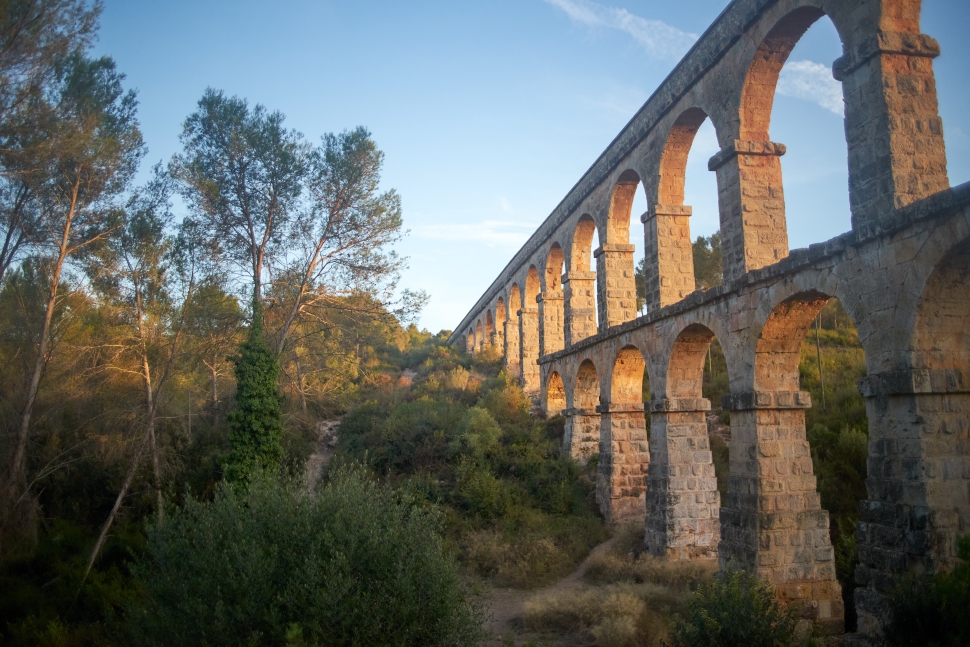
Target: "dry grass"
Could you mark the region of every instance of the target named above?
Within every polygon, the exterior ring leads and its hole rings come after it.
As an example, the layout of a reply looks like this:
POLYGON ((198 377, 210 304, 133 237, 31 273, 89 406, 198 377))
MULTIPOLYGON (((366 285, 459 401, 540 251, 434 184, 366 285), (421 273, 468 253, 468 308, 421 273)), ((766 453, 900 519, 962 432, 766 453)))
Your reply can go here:
POLYGON ((541 593, 525 603, 522 622, 530 630, 565 636, 581 634, 591 643, 599 647, 658 646, 669 640, 675 614, 685 610, 687 596, 701 583, 710 579, 716 570, 716 564, 666 562, 640 552, 643 540, 642 528, 620 528, 610 551, 589 560, 583 584, 568 589, 541 593))

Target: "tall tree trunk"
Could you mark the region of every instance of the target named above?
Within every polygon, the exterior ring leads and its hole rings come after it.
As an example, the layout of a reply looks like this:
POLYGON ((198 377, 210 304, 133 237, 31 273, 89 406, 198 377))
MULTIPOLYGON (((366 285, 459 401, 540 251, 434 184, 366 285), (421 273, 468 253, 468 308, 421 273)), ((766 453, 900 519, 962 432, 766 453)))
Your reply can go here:
POLYGON ((219 399, 218 398, 218 387, 215 356, 213 358, 212 364, 208 366, 211 378, 211 399, 212 409, 214 413, 217 411, 219 399))
POLYGON ((40 381, 46 361, 46 354, 53 313, 56 306, 60 275, 69 252, 69 241, 77 200, 78 187, 75 185, 70 208, 67 214, 55 264, 50 279, 51 283, 46 306, 44 319, 40 332, 37 355, 28 388, 27 395, 8 472, 7 495, 7 503, 11 511, 19 502, 19 498, 26 493, 27 486, 24 471, 24 465, 32 411, 39 388, 40 381))
POLYGON ((105 523, 102 528, 97 541, 92 551, 87 568, 84 575, 84 580, 88 576, 106 539, 109 530, 115 519, 123 501, 132 482, 145 447, 154 436, 154 412, 152 411, 149 416, 145 431, 131 458, 126 476, 115 502, 105 523))
POLYGON ((300 360, 298 352, 296 354, 297 384, 300 399, 302 412, 305 414, 307 411, 307 406, 300 360))

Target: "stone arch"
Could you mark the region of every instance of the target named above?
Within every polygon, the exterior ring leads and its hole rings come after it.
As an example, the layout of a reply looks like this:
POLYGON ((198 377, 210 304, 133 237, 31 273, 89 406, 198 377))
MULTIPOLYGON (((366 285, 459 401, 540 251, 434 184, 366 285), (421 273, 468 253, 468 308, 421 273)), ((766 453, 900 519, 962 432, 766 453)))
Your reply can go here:
POLYGON ((618 353, 614 362, 610 383, 610 404, 643 404, 642 389, 646 364, 640 350, 635 346, 629 345, 623 347, 618 353))
POLYGON ((630 521, 643 522, 645 515, 645 496, 649 457, 648 441, 642 394, 645 361, 639 349, 632 345, 625 345, 617 352, 609 376, 609 399, 601 404, 600 453, 597 476, 597 501, 604 518, 611 524, 630 521))
POLYGON ((564 322, 564 302, 562 284, 564 257, 562 248, 558 242, 553 242, 546 257, 542 277, 542 292, 539 298, 540 356, 544 356, 562 350, 565 345, 564 322))
POLYGON ((567 408, 566 393, 564 384, 559 372, 553 371, 549 376, 546 389, 546 405, 545 409, 548 416, 554 416, 559 415, 567 408))
POLYGON ((704 366, 708 350, 716 335, 709 327, 699 323, 694 323, 687 326, 677 335, 671 349, 667 365, 664 397, 671 399, 699 399, 703 397, 703 380, 704 366))
POLYGON ((607 223, 605 244, 628 244, 630 239, 629 230, 633 203, 636 192, 640 184, 640 175, 632 169, 626 169, 617 179, 611 194, 607 223))
POLYGON ((484 345, 484 340, 483 327, 481 319, 479 319, 476 324, 475 333, 475 346, 476 350, 481 349, 484 345))
POLYGON ((860 627, 876 625, 876 619, 883 611, 890 578, 907 570, 937 571, 950 569, 957 564, 957 539, 965 530, 965 520, 970 518, 970 385, 970 240, 965 227, 941 229, 958 242, 947 249, 942 240, 921 242, 927 256, 936 256, 935 263, 915 261, 925 273, 931 268, 920 292, 905 354, 900 354, 880 373, 871 372, 860 382, 869 421, 867 500, 862 503, 859 538, 860 571, 867 574, 865 595, 856 594, 860 627))
POLYGON ((596 257, 598 326, 601 331, 637 318, 636 288, 634 274, 634 257, 635 245, 629 243, 630 216, 637 189, 640 185, 640 176, 631 168, 620 174, 612 190, 606 226, 605 240, 601 238, 601 246, 593 253, 596 257))
POLYGON ((808 617, 839 633, 844 628, 844 607, 840 585, 836 579, 834 553, 831 542, 829 514, 821 506, 805 425, 805 409, 812 407, 809 394, 799 391, 799 365, 802 343, 814 318, 831 297, 817 290, 807 289, 791 295, 775 305, 760 328, 754 351, 752 392, 733 392, 724 400, 731 412, 730 476, 727 497, 722 509, 723 539, 720 549, 721 568, 739 567, 752 570, 771 583, 782 600, 811 611, 808 617))
POLYGON ((530 265, 526 276, 524 296, 524 307, 528 308, 532 308, 536 306, 536 300, 541 288, 539 273, 535 265, 530 265))
POLYGON ((658 203, 667 206, 682 206, 684 202, 684 194, 685 176, 688 157, 695 135, 708 116, 702 108, 692 107, 681 113, 669 131, 660 160, 658 192, 658 203))
POLYGON ((821 8, 809 5, 797 8, 788 13, 775 23, 759 45, 748 68, 742 90, 740 110, 740 139, 750 141, 767 141, 776 86, 782 68, 792 50, 807 30, 826 13, 821 8))
POLYGON ((911 345, 912 353, 910 364, 914 369, 925 369, 933 371, 960 371, 970 382, 970 270, 970 237, 951 249, 936 265, 924 286, 917 310, 911 345))
POLYGON ((540 290, 540 280, 539 273, 535 265, 530 265, 528 269, 525 282, 523 306, 520 312, 520 341, 519 345, 520 357, 521 379, 523 388, 527 394, 534 399, 541 400, 540 370, 537 361, 540 356, 540 326, 537 300, 540 290))
POLYGON ((799 374, 798 367, 801 356, 801 346, 810 326, 818 314, 831 297, 815 290, 808 290, 789 297, 777 305, 770 314, 761 329, 755 353, 754 391, 777 391, 796 392, 799 388, 799 374))
POLYGON ((558 242, 554 242, 551 246, 545 261, 545 270, 543 274, 543 291, 557 291, 562 289, 562 278, 564 263, 564 256, 562 248, 558 242))
POLYGON ((485 335, 484 340, 487 345, 491 345, 493 342, 493 335, 495 331, 495 326, 493 317, 491 309, 486 311, 485 330, 485 335))
POLYGON ((500 326, 504 322, 508 320, 508 316, 505 302, 504 298, 500 296, 497 300, 496 305, 496 324, 500 326))
POLYGON ((504 303, 500 296, 497 311, 506 313, 507 320, 505 324, 504 335, 504 362, 509 375, 517 379, 521 378, 520 326, 521 322, 519 314, 522 307, 522 300, 518 283, 512 283, 508 291, 507 299, 504 303))
POLYGON ((563 451, 584 465, 591 456, 599 451, 600 439, 600 415, 597 410, 600 398, 600 386, 599 377, 594 363, 589 359, 584 359, 578 369, 567 395, 567 407, 565 417, 563 451))
POLYGON ((593 239, 598 236, 596 223, 589 214, 583 214, 579 219, 574 229, 567 259, 565 281, 563 285, 564 327, 564 345, 568 346, 597 333, 598 323, 596 273, 590 270, 593 253, 593 239))
POLYGON ((598 373, 594 363, 589 359, 584 359, 580 365, 576 375, 575 384, 573 391, 573 407, 593 411, 599 405, 600 399, 600 383, 598 373))
POLYGON ((708 349, 715 338, 715 333, 702 323, 692 323, 682 328, 675 338, 669 352, 662 388, 653 397, 662 396, 651 403, 650 448, 651 468, 647 480, 645 543, 650 554, 677 560, 697 559, 712 560, 716 558, 720 534, 720 499, 710 446, 706 416, 711 407, 709 402, 703 398, 703 375, 708 349))
POLYGON ((569 272, 580 271, 584 272, 590 271, 593 251, 592 246, 594 236, 597 232, 597 226, 591 215, 583 214, 579 219, 574 230, 570 251, 568 268, 569 272))

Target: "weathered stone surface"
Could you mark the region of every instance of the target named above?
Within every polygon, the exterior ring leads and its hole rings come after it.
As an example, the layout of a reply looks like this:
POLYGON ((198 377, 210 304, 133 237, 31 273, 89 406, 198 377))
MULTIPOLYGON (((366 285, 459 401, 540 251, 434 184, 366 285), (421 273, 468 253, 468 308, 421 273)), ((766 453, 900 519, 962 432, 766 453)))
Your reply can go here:
POLYGON ((851 644, 878 644, 885 596, 894 575, 911 569, 944 570, 956 562, 956 538, 970 531, 970 183, 950 190, 931 59, 940 53, 935 40, 919 32, 919 0, 734 0, 533 235, 464 318, 450 340, 472 352, 486 345, 504 346, 507 367, 548 412, 566 416, 564 451, 582 461, 599 452, 597 498, 607 521, 645 519, 647 549, 672 559, 719 559, 723 568, 744 568, 766 576, 803 617, 841 633, 844 614, 829 536, 829 516, 820 504, 803 420, 812 399, 799 389, 800 346, 815 316, 831 297, 839 298, 859 332, 869 374, 859 383, 869 418, 868 499, 861 503, 856 600, 860 627, 851 644), (805 29, 827 15, 843 38, 844 54, 832 67, 843 88, 852 230, 806 249, 788 250, 781 157, 786 149, 767 136, 778 71, 805 29), (708 163, 717 176, 725 284, 710 290, 694 290, 689 206, 684 204, 684 170, 695 132, 707 117, 714 122, 722 148, 708 163), (721 406, 732 411, 729 491, 722 502, 716 489, 703 412, 710 408, 701 391, 706 351, 716 336, 725 352, 731 389, 721 406), (650 208, 642 217, 647 275, 647 315, 637 317, 629 221, 633 198, 641 184, 650 208), (641 394, 644 371, 649 378, 649 405, 641 394), (592 250, 594 231, 602 244, 592 250))

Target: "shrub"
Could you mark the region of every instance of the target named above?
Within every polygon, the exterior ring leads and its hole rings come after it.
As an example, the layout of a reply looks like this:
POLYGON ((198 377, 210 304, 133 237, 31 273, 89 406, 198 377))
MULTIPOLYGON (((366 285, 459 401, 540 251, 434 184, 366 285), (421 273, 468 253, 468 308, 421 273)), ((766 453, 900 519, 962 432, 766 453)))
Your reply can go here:
POLYGON ((688 602, 688 610, 684 619, 678 622, 673 642, 674 647, 733 647, 740 644, 749 647, 787 647, 793 643, 793 634, 796 622, 795 615, 777 600, 771 587, 758 576, 741 571, 719 573, 713 581, 701 585, 688 602))
POLYGON ((540 594, 525 602, 523 610, 523 623, 531 630, 557 633, 563 635, 587 634, 600 647, 625 647, 629 645, 660 647, 669 636, 669 612, 682 598, 665 586, 649 583, 636 585, 624 584, 582 589, 576 587, 540 594))
POLYGON ((473 645, 482 641, 482 611, 468 597, 458 577, 456 562, 443 551, 436 516, 411 505, 389 490, 367 481, 357 468, 340 470, 319 495, 306 495, 299 484, 258 477, 245 486, 223 486, 210 504, 191 500, 164 523, 150 528, 146 555, 132 566, 145 592, 144 600, 129 611, 128 621, 135 644, 200 646, 279 644, 298 639, 307 645, 473 645))
POLYGON ((970 644, 970 535, 959 540, 959 556, 962 562, 952 572, 919 578, 911 576, 901 578, 889 600, 889 620, 885 633, 889 644, 898 647, 924 646, 931 647, 956 647, 970 644))

